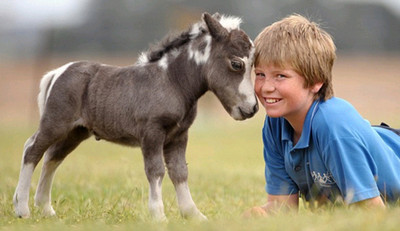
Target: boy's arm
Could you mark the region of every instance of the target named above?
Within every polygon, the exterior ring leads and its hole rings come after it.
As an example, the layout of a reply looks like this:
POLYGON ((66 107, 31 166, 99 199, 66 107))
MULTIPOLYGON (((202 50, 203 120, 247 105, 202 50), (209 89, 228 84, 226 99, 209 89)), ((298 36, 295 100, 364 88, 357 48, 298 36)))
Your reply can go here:
POLYGON ((261 206, 262 209, 266 211, 267 214, 276 213, 282 211, 293 210, 297 210, 298 208, 299 200, 297 192, 296 194, 288 195, 268 195, 267 203, 265 205, 261 206))
POLYGON ((331 173, 338 187, 342 193, 342 196, 347 204, 354 205, 357 207, 369 207, 373 208, 380 207, 384 207, 384 203, 380 197, 380 193, 374 173, 377 169, 376 165, 368 148, 363 142, 363 141, 355 137, 347 137, 333 140, 325 144, 325 150, 321 153, 325 164, 331 173))
POLYGON ((296 194, 286 195, 268 195, 267 203, 261 206, 257 206, 252 208, 248 210, 243 213, 243 217, 247 218, 254 217, 259 217, 266 216, 278 213, 282 211, 291 211, 296 210, 297 212, 299 201, 297 192, 296 194))
POLYGON ((381 197, 379 196, 377 197, 376 197, 360 201, 352 204, 352 205, 363 208, 369 208, 373 209, 378 208, 384 208, 386 207, 381 197))

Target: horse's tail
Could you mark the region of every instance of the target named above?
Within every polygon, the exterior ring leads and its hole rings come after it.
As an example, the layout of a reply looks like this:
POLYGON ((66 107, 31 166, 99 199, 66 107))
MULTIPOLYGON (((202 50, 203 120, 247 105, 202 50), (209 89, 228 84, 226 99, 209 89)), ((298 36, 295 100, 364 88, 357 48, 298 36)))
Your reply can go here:
POLYGON ((47 91, 51 82, 52 78, 54 77, 54 73, 52 72, 50 72, 43 76, 43 77, 40 82, 40 91, 38 97, 38 104, 40 116, 41 117, 43 113, 45 104, 46 102, 47 91))
POLYGON ((68 68, 73 63, 71 62, 57 69, 53 70, 49 72, 43 76, 40 82, 40 91, 38 97, 38 105, 39 109, 40 117, 42 117, 48 97, 49 97, 51 90, 53 86, 56 81, 68 68))

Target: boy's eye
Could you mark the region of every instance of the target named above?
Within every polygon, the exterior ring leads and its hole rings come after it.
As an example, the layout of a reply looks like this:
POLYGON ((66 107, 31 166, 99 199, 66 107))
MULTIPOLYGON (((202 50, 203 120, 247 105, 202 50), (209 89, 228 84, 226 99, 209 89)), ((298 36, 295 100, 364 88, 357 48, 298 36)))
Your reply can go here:
POLYGON ((255 73, 256 77, 265 77, 265 74, 263 73, 256 73, 258 72, 255 73))
POLYGON ((282 74, 278 74, 276 77, 280 79, 281 78, 286 78, 286 76, 282 74))

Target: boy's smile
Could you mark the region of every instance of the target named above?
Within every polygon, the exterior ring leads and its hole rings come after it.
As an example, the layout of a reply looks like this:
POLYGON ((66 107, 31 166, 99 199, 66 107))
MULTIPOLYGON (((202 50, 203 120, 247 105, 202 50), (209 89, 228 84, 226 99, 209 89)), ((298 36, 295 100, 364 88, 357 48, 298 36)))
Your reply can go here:
POLYGON ((266 98, 265 100, 267 104, 273 104, 278 102, 282 100, 281 99, 273 98, 266 98))

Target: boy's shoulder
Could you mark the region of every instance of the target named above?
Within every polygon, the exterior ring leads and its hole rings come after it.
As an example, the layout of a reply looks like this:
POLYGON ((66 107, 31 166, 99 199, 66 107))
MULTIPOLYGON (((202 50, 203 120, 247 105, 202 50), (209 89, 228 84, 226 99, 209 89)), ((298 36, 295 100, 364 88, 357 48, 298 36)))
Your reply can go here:
POLYGON ((354 119, 362 119, 360 115, 354 107, 347 101, 343 99, 335 97, 332 98, 327 100, 319 102, 317 106, 318 107, 314 116, 313 120, 323 119, 328 121, 329 122, 339 121, 340 122, 351 121, 354 119))
POLYGON ((333 97, 325 101, 320 101, 319 104, 319 110, 321 110, 325 112, 336 113, 334 112, 340 113, 344 111, 342 110, 349 110, 351 111, 356 109, 347 101, 341 98, 335 97, 333 97))
POLYGON ((348 132, 351 130, 362 130, 370 127, 370 125, 358 112, 349 102, 340 98, 334 97, 330 99, 319 103, 318 108, 315 114, 312 119, 312 130, 313 130, 319 133, 337 133, 348 132))

